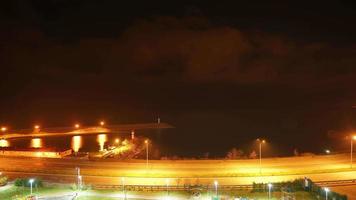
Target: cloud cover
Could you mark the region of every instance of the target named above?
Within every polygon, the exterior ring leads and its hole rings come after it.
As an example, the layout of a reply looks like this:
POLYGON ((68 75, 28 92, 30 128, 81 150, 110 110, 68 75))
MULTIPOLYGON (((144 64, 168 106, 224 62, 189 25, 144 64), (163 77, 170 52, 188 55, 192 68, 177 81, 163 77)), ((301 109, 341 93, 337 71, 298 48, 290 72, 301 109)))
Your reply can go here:
POLYGON ((69 40, 47 36, 40 31, 35 29, 4 31, 1 36, 2 44, 0 48, 1 54, 1 65, 14 70, 25 70, 31 74, 39 73, 45 76, 101 76, 105 77, 118 76, 125 79, 129 77, 134 80, 143 81, 160 81, 164 80, 190 82, 218 82, 241 83, 279 82, 292 83, 299 81, 312 84, 321 79, 325 81, 338 80, 355 76, 355 49, 353 44, 339 47, 333 44, 323 43, 317 43, 293 40, 285 35, 243 30, 229 26, 219 26, 211 24, 207 19, 200 17, 157 17, 148 19, 136 21, 119 35, 113 38, 105 38, 84 37, 77 40, 69 40))

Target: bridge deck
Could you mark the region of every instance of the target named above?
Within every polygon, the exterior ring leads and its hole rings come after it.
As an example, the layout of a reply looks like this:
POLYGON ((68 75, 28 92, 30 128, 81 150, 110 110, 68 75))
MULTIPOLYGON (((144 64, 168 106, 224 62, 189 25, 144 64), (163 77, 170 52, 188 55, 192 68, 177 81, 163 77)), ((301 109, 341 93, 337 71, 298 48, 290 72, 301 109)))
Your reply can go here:
POLYGON ((46 128, 42 128, 38 131, 31 129, 14 130, 8 133, 1 136, 2 139, 22 138, 25 137, 44 137, 48 136, 81 135, 91 134, 104 133, 130 132, 132 131, 141 130, 157 129, 161 129, 174 128, 174 127, 167 123, 142 123, 138 124, 123 124, 119 125, 101 126, 95 126, 85 127, 77 129, 72 127, 64 127, 46 128))

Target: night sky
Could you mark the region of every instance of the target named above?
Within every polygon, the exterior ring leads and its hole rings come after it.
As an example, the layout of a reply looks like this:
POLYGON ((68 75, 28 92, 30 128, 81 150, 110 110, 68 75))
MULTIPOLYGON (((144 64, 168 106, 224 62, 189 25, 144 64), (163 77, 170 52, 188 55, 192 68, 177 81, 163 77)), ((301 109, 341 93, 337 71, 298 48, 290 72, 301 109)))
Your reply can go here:
POLYGON ((313 151, 319 152, 326 148, 338 150, 348 149, 349 142, 344 137, 353 131, 356 124, 356 110, 351 108, 356 102, 356 5, 349 1, 267 1, 213 1, 209 4, 205 1, 138 1, 132 0, 127 3, 123 1, 59 0, 9 0, 0 2, 0 123, 15 129, 28 128, 38 123, 48 126, 67 126, 79 121, 83 124, 92 125, 103 119, 112 124, 148 122, 156 121, 157 117, 177 127, 164 133, 156 142, 168 154, 190 155, 199 156, 209 151, 211 155, 222 155, 234 146, 247 151, 256 137, 265 137, 274 155, 292 154, 294 147, 301 152, 313 151))

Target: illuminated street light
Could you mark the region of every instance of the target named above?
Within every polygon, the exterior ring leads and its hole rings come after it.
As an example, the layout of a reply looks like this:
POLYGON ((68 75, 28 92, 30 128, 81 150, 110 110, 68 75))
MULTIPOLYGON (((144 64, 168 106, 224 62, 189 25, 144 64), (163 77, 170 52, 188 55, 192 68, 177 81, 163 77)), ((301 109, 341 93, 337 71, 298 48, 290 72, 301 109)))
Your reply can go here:
POLYGON ((214 182, 215 190, 215 195, 217 199, 218 197, 218 181, 215 180, 214 182))
POLYGON ((259 143, 259 171, 261 175, 262 169, 262 144, 266 143, 266 141, 265 140, 257 139, 257 140, 259 143))
POLYGON ((76 129, 80 128, 80 124, 75 124, 75 128, 78 128, 76 129))
POLYGON ((131 139, 134 140, 135 138, 135 131, 133 129, 131 132, 131 139))
POLYGON ((82 176, 80 174, 80 168, 78 167, 76 167, 77 175, 77 189, 80 190, 81 186, 81 182, 82 176))
POLYGON ((351 145, 350 156, 350 168, 353 168, 353 141, 356 140, 356 135, 352 135, 354 136, 351 136, 351 140, 350 141, 351 145))
POLYGON ((119 144, 120 140, 119 138, 116 138, 115 141, 116 144, 119 144))
POLYGON ((4 132, 7 130, 7 127, 3 127, 5 126, 1 127, 1 131, 4 132))
POLYGON ((125 177, 122 177, 121 180, 122 185, 122 189, 123 195, 122 195, 124 199, 126 199, 126 195, 125 186, 125 177))
POLYGON ((271 194, 272 184, 270 183, 268 183, 268 198, 270 199, 271 198, 271 194))
POLYGON ((30 193, 32 196, 32 185, 34 181, 34 179, 30 179, 29 181, 30 185, 30 193))
POLYGON ((35 125, 34 128, 35 130, 39 130, 40 126, 39 125, 35 125))
POLYGON ((330 191, 329 188, 324 187, 326 188, 324 188, 325 194, 325 200, 329 199, 328 198, 328 192, 330 191))
POLYGON ((80 174, 78 177, 79 183, 79 184, 78 186, 80 191, 82 188, 82 177, 80 174))
POLYGON ((102 120, 100 123, 101 126, 104 126, 105 124, 104 120, 103 122, 102 120))
POLYGON ((166 179, 166 185, 167 195, 167 199, 169 199, 169 179, 166 179))
POLYGON ((330 154, 330 150, 326 149, 325 152, 326 154, 330 154))
POLYGON ((148 147, 148 145, 149 143, 147 139, 145 140, 146 148, 146 171, 148 168, 148 160, 149 156, 148 158, 148 150, 149 152, 148 147))

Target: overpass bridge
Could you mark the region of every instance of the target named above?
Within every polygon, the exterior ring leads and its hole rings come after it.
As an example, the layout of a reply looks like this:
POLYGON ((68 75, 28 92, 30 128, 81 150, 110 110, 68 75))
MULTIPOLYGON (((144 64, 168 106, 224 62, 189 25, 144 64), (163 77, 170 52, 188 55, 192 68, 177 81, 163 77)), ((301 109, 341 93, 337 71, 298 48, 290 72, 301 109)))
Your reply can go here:
POLYGON ((56 136, 79 135, 83 135, 103 133, 116 133, 129 132, 139 130, 154 130, 154 129, 158 130, 163 129, 174 128, 173 126, 167 123, 139 123, 137 124, 128 124, 112 125, 108 126, 104 125, 100 126, 91 126, 78 128, 74 127, 61 127, 45 128, 14 130, 10 131, 7 133, 0 136, 1 139, 26 138, 27 137, 39 137, 56 136))

